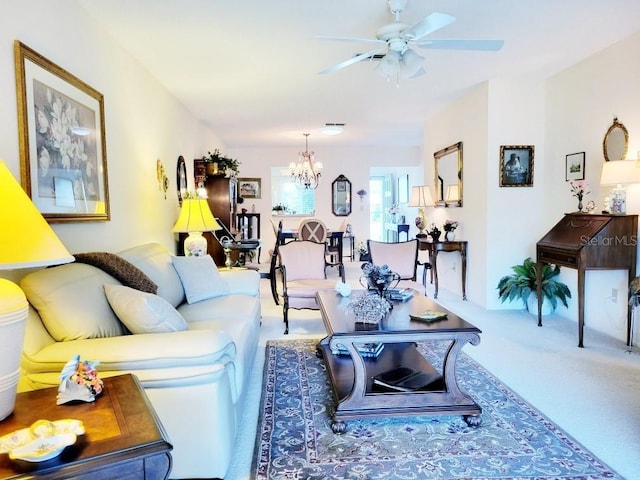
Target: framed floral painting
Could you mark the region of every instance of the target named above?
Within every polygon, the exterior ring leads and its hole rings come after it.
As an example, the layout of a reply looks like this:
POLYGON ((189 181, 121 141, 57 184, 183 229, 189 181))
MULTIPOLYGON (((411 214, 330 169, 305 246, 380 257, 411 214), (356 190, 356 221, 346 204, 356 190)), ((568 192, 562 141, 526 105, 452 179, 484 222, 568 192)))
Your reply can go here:
POLYGON ((14 45, 22 186, 48 222, 106 221, 110 219, 103 95, 76 77, 20 42, 15 40, 14 45))

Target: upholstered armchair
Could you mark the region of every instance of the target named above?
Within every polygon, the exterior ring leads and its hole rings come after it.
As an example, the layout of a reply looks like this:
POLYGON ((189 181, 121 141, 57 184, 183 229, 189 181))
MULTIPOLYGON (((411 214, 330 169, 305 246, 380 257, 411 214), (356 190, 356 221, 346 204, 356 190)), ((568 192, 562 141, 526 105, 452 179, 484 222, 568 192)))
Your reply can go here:
POLYGON ((371 262, 377 266, 388 265, 391 270, 399 275, 401 280, 397 286, 401 288, 412 288, 426 295, 426 270, 431 268, 431 264, 427 262, 420 262, 418 259, 418 240, 414 239, 403 242, 388 243, 369 240, 367 241, 371 262), (417 281, 417 268, 423 265, 422 279, 422 283, 417 281))
MULTIPOLYGON (((316 298, 316 294, 318 290, 335 288, 336 280, 326 278, 325 268, 328 264, 325 254, 325 244, 307 240, 297 240, 278 246, 279 265, 276 270, 280 275, 280 284, 277 292, 283 303, 283 318, 285 325, 285 335, 289 332, 288 312, 289 308, 319 310, 316 298)), ((341 263, 337 263, 338 269, 343 282, 345 281, 344 267, 341 263)))

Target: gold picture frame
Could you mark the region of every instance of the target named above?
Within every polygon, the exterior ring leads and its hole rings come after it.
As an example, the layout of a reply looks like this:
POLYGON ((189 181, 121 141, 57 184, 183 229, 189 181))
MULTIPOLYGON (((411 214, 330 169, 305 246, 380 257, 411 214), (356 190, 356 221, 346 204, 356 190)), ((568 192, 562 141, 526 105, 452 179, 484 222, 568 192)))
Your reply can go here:
POLYGON ((261 199, 261 178, 238 178, 238 192, 239 196, 245 199, 261 199))
POLYGON ((500 172, 499 183, 500 187, 529 187, 533 186, 534 152, 534 146, 530 145, 523 146, 521 145, 504 145, 500 147, 500 172))
POLYGON ((17 40, 14 44, 21 176, 22 186, 48 222, 110 221, 103 95, 73 75, 17 40))

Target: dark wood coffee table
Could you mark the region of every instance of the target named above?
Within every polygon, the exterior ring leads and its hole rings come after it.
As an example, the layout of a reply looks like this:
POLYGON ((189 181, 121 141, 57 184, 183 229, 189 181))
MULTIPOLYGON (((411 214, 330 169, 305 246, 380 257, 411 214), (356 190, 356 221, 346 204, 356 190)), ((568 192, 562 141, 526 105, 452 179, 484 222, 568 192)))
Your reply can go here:
POLYGON ((356 324, 353 318, 345 313, 345 307, 355 295, 360 295, 364 292, 354 291, 350 297, 342 297, 331 289, 317 292, 317 298, 328 335, 318 344, 318 349, 324 360, 330 377, 335 404, 335 410, 332 417, 332 430, 336 433, 342 433, 346 430, 345 420, 366 417, 419 415, 461 415, 470 426, 480 426, 482 409, 469 395, 459 389, 456 377, 456 362, 458 354, 466 343, 479 344, 481 330, 417 292, 409 301, 393 303, 394 308, 376 325, 356 324), (380 389, 373 382, 373 377, 402 365, 427 374, 439 374, 415 347, 417 342, 444 341, 449 343, 443 359, 442 375, 425 389, 407 392, 399 392, 380 389), (435 310, 447 312, 447 319, 429 323, 410 320, 409 316, 426 310, 435 310), (367 358, 360 355, 354 344, 383 342, 385 347, 377 358, 367 358), (333 354, 342 347, 348 349, 349 355, 333 354))

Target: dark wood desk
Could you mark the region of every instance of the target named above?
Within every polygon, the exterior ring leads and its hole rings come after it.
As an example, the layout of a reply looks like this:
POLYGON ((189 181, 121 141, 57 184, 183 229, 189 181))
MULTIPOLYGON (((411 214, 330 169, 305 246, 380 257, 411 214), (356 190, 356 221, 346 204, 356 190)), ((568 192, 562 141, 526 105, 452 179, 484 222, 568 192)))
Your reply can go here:
MULTIPOLYGON (((636 266, 638 222, 638 215, 601 215, 581 213, 568 213, 537 243, 537 269, 538 325, 542 327, 541 267, 543 263, 560 265, 578 270, 578 347, 583 347, 585 275, 587 269, 628 269, 628 284, 636 276, 636 266)), ((627 307, 627 345, 631 345, 631 309, 627 307)))
POLYGON ((432 282, 434 283, 434 298, 437 299, 438 295, 438 287, 437 258, 439 252, 459 252, 461 257, 461 269, 462 291, 463 300, 467 300, 466 293, 466 273, 467 241, 440 241, 434 242, 426 238, 418 238, 420 249, 429 251, 429 261, 431 265, 432 282))
POLYGON ((104 392, 92 403, 56 405, 57 388, 47 388, 18 394, 13 414, 0 423, 0 436, 29 426, 40 418, 53 421, 68 418, 81 420, 84 424, 86 433, 78 437, 76 444, 68 447, 58 457, 39 463, 12 461, 5 455, 0 455, 0 479, 23 479, 32 478, 98 480, 125 479, 167 479, 171 468, 170 444, 164 429, 136 377, 127 374, 104 379, 104 392))

